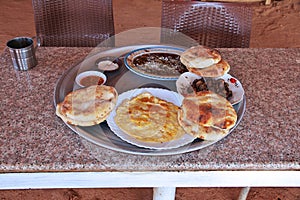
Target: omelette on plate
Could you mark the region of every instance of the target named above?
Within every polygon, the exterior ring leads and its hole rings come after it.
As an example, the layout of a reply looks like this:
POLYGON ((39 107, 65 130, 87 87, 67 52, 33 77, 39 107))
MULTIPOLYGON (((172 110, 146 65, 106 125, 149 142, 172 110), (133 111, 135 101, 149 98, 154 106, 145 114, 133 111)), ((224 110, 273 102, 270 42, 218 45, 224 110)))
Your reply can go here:
POLYGON ((146 142, 167 142, 182 137, 185 133, 185 132, 178 122, 178 112, 180 108, 172 103, 166 101, 154 96, 148 92, 144 92, 130 99, 126 99, 120 104, 116 110, 116 115, 114 119, 119 128, 127 134, 139 140, 146 142))

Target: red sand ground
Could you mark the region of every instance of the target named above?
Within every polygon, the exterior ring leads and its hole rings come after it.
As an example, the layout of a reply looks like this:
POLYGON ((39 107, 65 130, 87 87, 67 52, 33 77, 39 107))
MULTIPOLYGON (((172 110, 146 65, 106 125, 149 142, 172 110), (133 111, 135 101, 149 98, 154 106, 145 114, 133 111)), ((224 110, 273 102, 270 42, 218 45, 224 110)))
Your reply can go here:
MULTIPOLYGON (((254 11, 251 39, 251 47, 300 47, 300 0, 284 0, 282 1, 273 1, 273 4, 267 6, 263 5, 257 6, 254 11)), ((121 188, 119 189, 64 189, 30 190, 4 190, 0 191, 0 199, 3 200, 39 200, 43 199, 56 200, 78 200, 82 199, 93 200, 124 200, 148 200, 152 199, 152 188, 121 188)), ((160 26, 160 18, 161 0, 113 0, 114 6, 115 28, 117 33, 130 29, 147 26, 160 26)), ((0 49, 4 49, 7 40, 17 36, 34 36, 35 31, 34 26, 33 13, 31 5, 31 0, 11 0, 9 1, 1 1, 0 10, 0 49)), ((241 188, 178 188, 176 192, 176 200, 206 200, 211 199, 226 200, 237 199, 241 188)), ((251 188, 247 200, 300 200, 300 188, 251 188)))

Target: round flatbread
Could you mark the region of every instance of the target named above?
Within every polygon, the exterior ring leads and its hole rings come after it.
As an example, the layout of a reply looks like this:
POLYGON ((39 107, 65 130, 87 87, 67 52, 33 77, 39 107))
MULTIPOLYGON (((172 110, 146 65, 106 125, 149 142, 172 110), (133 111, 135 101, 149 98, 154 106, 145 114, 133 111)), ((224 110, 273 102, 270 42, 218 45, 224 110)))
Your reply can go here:
POLYGON ((130 99, 125 100, 117 107, 116 112, 116 116, 114 117, 114 121, 122 131, 131 136, 141 141, 146 142, 166 142, 177 139, 183 136, 185 132, 178 122, 178 115, 179 107, 172 103, 159 98, 154 96, 148 92, 144 92, 130 99))
POLYGON ((70 92, 65 98, 63 102, 57 104, 56 111, 56 115, 58 116, 65 122, 72 125, 86 126, 90 126, 98 124, 104 121, 108 116, 115 106, 118 95, 116 89, 110 86, 100 85, 95 85, 70 92))
POLYGON ((178 119, 179 123, 183 128, 186 132, 196 137, 206 140, 217 140, 225 136, 229 131, 235 124, 237 120, 237 115, 235 111, 230 102, 223 97, 210 91, 203 92, 199 92, 194 95, 189 95, 185 97, 182 103, 181 109, 179 112, 178 119))
POLYGON ((219 52, 217 50, 206 47, 199 45, 200 46, 195 46, 190 48, 183 52, 180 56, 180 60, 186 67, 191 68, 197 68, 202 69, 208 67, 221 61, 221 56, 219 52))
POLYGON ((230 69, 230 66, 227 61, 226 61, 222 59, 219 63, 215 64, 212 65, 206 68, 193 68, 187 67, 188 71, 203 77, 220 77, 227 73, 230 69))

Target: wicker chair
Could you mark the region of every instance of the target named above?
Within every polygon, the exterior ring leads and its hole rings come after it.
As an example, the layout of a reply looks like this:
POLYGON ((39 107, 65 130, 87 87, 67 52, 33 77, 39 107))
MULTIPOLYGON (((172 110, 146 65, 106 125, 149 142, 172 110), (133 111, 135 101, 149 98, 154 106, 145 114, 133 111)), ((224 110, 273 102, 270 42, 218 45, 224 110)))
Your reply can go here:
MULTIPOLYGON (((37 38, 39 46, 68 46, 93 47, 104 41, 114 34, 114 24, 113 17, 112 0, 32 0, 37 38)), ((105 46, 110 46, 114 45, 114 40, 110 40, 105 46)))
POLYGON ((193 39, 198 43, 213 48, 232 47, 243 48, 249 47, 251 30, 252 10, 252 6, 244 3, 226 3, 208 2, 173 0, 163 0, 162 5, 162 16, 161 27, 173 30, 174 31, 163 31, 161 35, 161 39, 163 43, 182 43, 182 41, 178 41, 176 37, 176 32, 181 32, 193 39))

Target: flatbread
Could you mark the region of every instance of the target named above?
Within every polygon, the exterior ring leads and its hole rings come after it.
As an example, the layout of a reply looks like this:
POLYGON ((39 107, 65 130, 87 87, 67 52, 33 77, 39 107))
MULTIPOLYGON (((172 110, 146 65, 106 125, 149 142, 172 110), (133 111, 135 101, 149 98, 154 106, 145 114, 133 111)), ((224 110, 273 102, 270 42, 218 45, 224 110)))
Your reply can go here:
POLYGON ((217 140, 225 136, 229 131, 235 124, 237 120, 237 115, 235 111, 230 102, 223 97, 210 91, 206 91, 202 92, 198 92, 196 95, 189 95, 185 97, 182 103, 181 109, 179 112, 178 119, 179 123, 183 128, 186 132, 196 137, 206 140, 217 140))
POLYGON ((190 48, 183 52, 180 56, 180 61, 188 68, 193 68, 202 69, 208 67, 221 61, 221 56, 219 52, 217 50, 213 49, 204 46, 198 45, 200 46, 195 46, 190 48))
POLYGON ((57 104, 56 111, 56 115, 58 116, 65 122, 72 125, 86 126, 90 126, 98 124, 104 121, 108 116, 111 111, 112 111, 116 104, 117 96, 118 96, 117 92, 114 87, 109 86, 101 85, 95 85, 70 92, 65 98, 63 102, 57 104))
POLYGON ((211 65, 211 66, 204 68, 193 68, 187 67, 188 71, 203 77, 220 77, 227 73, 230 69, 230 66, 227 61, 226 61, 222 59, 219 63, 211 65))
POLYGON ((144 92, 130 99, 125 100, 117 107, 116 111, 116 115, 114 118, 115 122, 119 127, 123 131, 127 134, 141 141, 146 142, 166 142, 177 139, 183 136, 185 132, 178 122, 178 115, 179 107, 171 103, 154 96, 148 92, 144 92))

